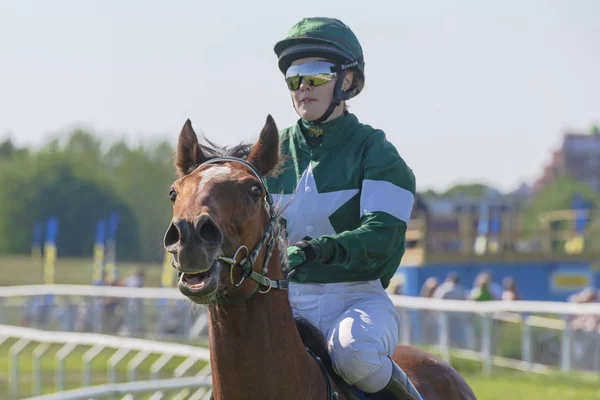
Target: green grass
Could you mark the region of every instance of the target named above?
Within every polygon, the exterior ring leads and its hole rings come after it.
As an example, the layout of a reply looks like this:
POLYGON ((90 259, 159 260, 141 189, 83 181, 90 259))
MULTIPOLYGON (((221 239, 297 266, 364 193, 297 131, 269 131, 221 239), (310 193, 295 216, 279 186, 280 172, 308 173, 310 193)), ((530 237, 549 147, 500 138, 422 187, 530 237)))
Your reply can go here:
POLYGON ((490 377, 474 376, 469 375, 465 377, 479 400, 563 400, 567 399, 588 400, 600 399, 600 381, 588 382, 573 378, 561 376, 538 376, 520 373, 502 374, 490 377))
MULTIPOLYGON (((15 256, 0 256, 0 286, 42 284, 43 271, 41 263, 35 262, 30 258, 15 256)), ((55 272, 55 284, 92 284, 92 259, 57 258, 55 272)), ((135 263, 129 263, 117 263, 117 269, 120 277, 125 277, 136 268, 143 268, 146 272, 146 279, 145 286, 154 287, 160 286, 161 264, 135 263)))
POLYGON ((600 373, 596 379, 592 379, 574 373, 564 374, 558 372, 546 375, 517 371, 498 367, 494 367, 492 376, 485 376, 480 373, 482 366, 480 362, 452 357, 451 364, 462 374, 473 390, 479 400, 563 400, 567 399, 600 400, 600 373))
MULTIPOLYGON (((452 358, 451 362, 463 375, 479 399, 486 400, 524 399, 529 400, 577 399, 588 400, 600 399, 600 377, 595 381, 572 374, 559 374, 545 375, 529 374, 496 367, 491 377, 486 377, 481 374, 481 364, 475 361, 452 358)), ((20 397, 32 395, 33 373, 31 353, 35 345, 30 345, 23 352, 19 362, 19 384, 20 397)), ((82 376, 82 355, 88 349, 82 347, 73 352, 66 360, 66 389, 80 388, 82 376)), ((54 356, 61 346, 55 345, 47 351, 42 359, 43 393, 51 393, 56 391, 54 371, 56 370, 54 356)), ((8 354, 9 347, 14 344, 14 340, 0 344, 0 400, 9 399, 9 368, 11 361, 8 354)), ((107 382, 107 374, 106 363, 115 350, 108 350, 101 353, 94 361, 92 368, 92 380, 94 384, 102 384, 107 382)), ((150 379, 149 367, 159 356, 153 355, 143 362, 138 372, 137 379, 150 379)), ((126 365, 135 354, 130 354, 119 363, 117 371, 117 382, 125 382, 127 378, 126 365)), ((173 371, 183 358, 173 358, 163 370, 161 377, 172 376, 173 371)), ((198 372, 205 364, 199 361, 185 376, 189 376, 198 372)))
MULTIPOLYGON (((65 359, 65 389, 67 390, 81 387, 83 374, 83 355, 91 347, 87 346, 80 346, 65 359)), ((20 353, 19 362, 19 398, 33 396, 33 370, 32 351, 38 344, 30 344, 20 353)), ((44 394, 56 392, 56 383, 55 376, 56 366, 55 355, 62 345, 53 345, 46 351, 41 359, 42 390, 44 394)), ((0 400, 9 399, 10 387, 10 370, 12 363, 9 353, 9 349, 17 340, 13 339, 4 342, 0 347, 0 400)), ((115 350, 107 349, 99 354, 92 362, 92 384, 103 384, 108 382, 108 376, 107 363, 110 357, 114 354, 115 350)), ((151 379, 150 370, 151 365, 159 358, 160 354, 153 354, 144 360, 138 369, 136 378, 140 380, 151 379)), ((123 358, 117 366, 117 382, 126 382, 128 377, 127 372, 127 365, 137 353, 133 352, 123 358)), ((173 376, 173 371, 185 359, 182 357, 173 357, 159 374, 162 378, 173 376)), ((185 376, 192 376, 200 371, 207 364, 199 360, 193 367, 189 369, 185 376)))

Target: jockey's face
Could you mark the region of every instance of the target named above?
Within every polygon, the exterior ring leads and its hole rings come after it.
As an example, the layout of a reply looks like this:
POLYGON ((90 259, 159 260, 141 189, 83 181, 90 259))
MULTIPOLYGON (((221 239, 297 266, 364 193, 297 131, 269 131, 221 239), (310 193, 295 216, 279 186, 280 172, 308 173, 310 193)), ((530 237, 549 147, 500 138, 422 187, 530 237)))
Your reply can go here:
MULTIPOLYGON (((333 100, 334 94, 334 89, 337 78, 325 84, 318 86, 311 86, 303 80, 298 90, 290 90, 291 95, 294 107, 298 115, 303 119, 309 121, 313 121, 321 117, 327 110, 333 100)), ((291 65, 295 66, 318 60, 329 61, 322 58, 315 57, 296 59, 291 65)), ((344 102, 342 102, 334 111, 328 120, 334 119, 342 114, 344 102)), ((344 90, 351 86, 352 78, 352 72, 346 74, 342 88, 344 90)))

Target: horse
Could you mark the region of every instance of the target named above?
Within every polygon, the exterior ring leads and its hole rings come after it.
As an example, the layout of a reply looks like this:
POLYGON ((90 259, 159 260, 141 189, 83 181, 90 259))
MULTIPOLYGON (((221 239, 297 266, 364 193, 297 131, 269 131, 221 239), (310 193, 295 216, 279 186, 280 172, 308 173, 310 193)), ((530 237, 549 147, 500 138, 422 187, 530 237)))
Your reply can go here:
MULTIPOLYGON (((294 318, 286 290, 291 274, 287 267, 285 230, 280 223, 281 204, 275 204, 263 178, 280 172, 283 158, 280 153, 278 128, 269 114, 255 144, 219 147, 206 139, 207 144, 200 144, 188 118, 180 132, 174 159, 176 178, 168 191, 173 207, 173 216, 163 238, 165 250, 173 254, 173 265, 178 271, 178 290, 192 302, 208 308, 210 356, 212 373, 213 396, 214 400, 259 399, 369 399, 342 380, 333 370, 323 335, 307 321, 294 318)), ((403 369, 426 400, 451 400, 476 399, 469 385, 449 364, 418 348, 398 345, 392 359, 403 369)))

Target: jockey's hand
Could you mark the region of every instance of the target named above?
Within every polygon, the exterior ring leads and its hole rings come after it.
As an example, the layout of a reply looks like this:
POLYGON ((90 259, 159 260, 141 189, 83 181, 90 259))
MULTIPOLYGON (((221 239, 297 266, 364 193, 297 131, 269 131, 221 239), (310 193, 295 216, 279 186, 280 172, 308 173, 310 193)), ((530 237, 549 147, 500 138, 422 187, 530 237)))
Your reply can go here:
POLYGON ((289 268, 293 270, 299 267, 308 262, 315 260, 315 251, 312 247, 308 242, 308 240, 304 239, 294 245, 288 247, 287 251, 289 268))
POLYGON ((302 250, 302 249, 296 246, 291 246, 287 248, 288 260, 288 264, 291 271, 306 262, 306 256, 302 250))

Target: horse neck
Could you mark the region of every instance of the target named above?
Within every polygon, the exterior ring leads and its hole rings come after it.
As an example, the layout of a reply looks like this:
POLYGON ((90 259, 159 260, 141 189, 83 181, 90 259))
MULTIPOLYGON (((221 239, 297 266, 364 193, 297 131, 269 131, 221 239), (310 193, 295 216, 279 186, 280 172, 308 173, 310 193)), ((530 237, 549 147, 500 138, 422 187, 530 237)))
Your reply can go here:
MULTIPOLYGON (((287 291, 272 290, 265 294, 257 293, 245 301, 224 306, 209 306, 209 337, 214 398, 232 400, 252 397, 269 399, 284 398, 288 399, 325 398, 325 383, 318 366, 307 353, 295 326, 288 298, 287 291)), ((276 247, 269 268, 269 278, 274 279, 283 279, 283 274, 280 267, 278 251, 276 247)))

